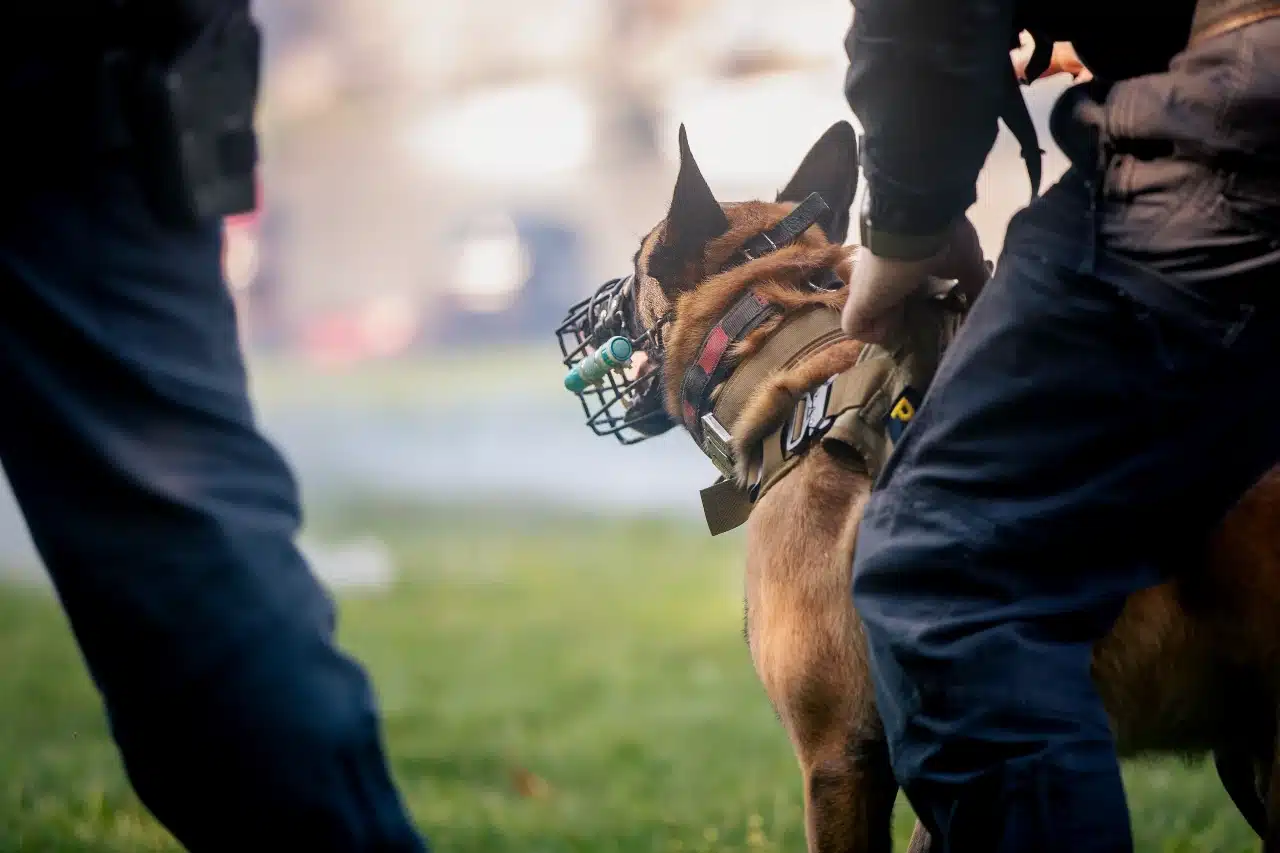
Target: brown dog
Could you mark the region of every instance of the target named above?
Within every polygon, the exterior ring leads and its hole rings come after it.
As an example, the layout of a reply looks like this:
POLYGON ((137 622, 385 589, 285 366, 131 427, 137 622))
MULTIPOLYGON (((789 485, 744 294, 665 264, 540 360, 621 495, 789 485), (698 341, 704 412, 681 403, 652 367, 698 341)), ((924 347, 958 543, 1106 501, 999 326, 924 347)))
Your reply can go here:
MULTIPOLYGON (((823 853, 880 853, 891 850, 891 815, 897 793, 870 684, 863 636, 850 594, 850 569, 859 519, 872 483, 867 464, 839 443, 816 442, 754 502, 747 526, 746 631, 754 666, 791 740, 803 776, 808 850, 823 853)), ((1280 662, 1280 478, 1278 467, 1256 485, 1223 521, 1195 572, 1132 596, 1110 635, 1095 648, 1094 676, 1125 758, 1144 753, 1215 754, 1226 788, 1271 851, 1280 851, 1280 777, 1273 769, 1280 662)), ((636 256, 627 312, 654 379, 649 390, 674 421, 690 424, 687 379, 692 365, 705 359, 716 328, 749 290, 771 311, 763 320, 753 319, 720 355, 722 375, 740 372, 790 318, 809 310, 840 310, 857 250, 843 245, 857 180, 857 142, 851 126, 841 121, 819 139, 775 202, 718 203, 697 167, 681 127, 681 166, 668 215, 644 239, 636 256), (821 194, 832 214, 775 251, 743 260, 743 243, 787 218, 811 192, 821 194), (829 287, 811 284, 825 273, 829 287)), ((758 379, 726 430, 736 463, 726 470, 745 488, 753 475, 750 460, 763 436, 788 418, 802 394, 855 367, 865 345, 829 334, 821 343, 758 379)), ((927 837, 918 826, 912 849, 927 848, 927 837)))

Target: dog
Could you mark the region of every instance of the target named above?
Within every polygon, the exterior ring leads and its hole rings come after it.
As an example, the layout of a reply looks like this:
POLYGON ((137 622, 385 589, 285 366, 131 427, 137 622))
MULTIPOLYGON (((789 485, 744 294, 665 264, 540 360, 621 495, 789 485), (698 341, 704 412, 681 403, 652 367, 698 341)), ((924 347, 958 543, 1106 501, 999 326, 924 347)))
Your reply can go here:
MULTIPOLYGON (((570 366, 612 334, 622 334, 636 345, 629 374, 608 376, 595 390, 603 403, 594 412, 583 402, 593 428, 630 444, 683 424, 724 475, 716 487, 739 495, 746 517, 745 633, 753 666, 791 742, 802 776, 807 845, 810 853, 886 853, 892 849, 891 820, 897 792, 870 679, 865 641, 851 595, 851 565, 859 522, 876 470, 859 442, 790 440, 816 425, 812 397, 838 377, 866 371, 873 348, 830 330, 844 302, 858 249, 845 244, 858 178, 858 139, 848 122, 837 122, 817 140, 775 200, 720 204, 703 177, 680 126, 680 169, 666 216, 641 240, 631 275, 615 280, 572 310, 561 332, 575 331, 577 345, 562 346, 570 366), (791 320, 827 317, 821 341, 766 370, 752 369, 791 320), (762 461, 761 439, 779 434, 796 449, 785 463, 762 461), (735 394, 731 423, 707 417, 735 394), (805 206, 824 212, 820 219, 792 221, 805 206), (751 375, 746 389, 733 378, 751 375)), ((1147 754, 1176 754, 1192 759, 1212 752, 1226 791, 1271 852, 1280 853, 1280 778, 1275 761, 1280 665, 1280 470, 1277 465, 1244 496, 1215 530, 1204 561, 1176 579, 1132 595, 1108 636, 1094 649, 1093 674, 1124 758, 1147 754)), ((928 850, 928 833, 917 823, 911 850, 928 850)))

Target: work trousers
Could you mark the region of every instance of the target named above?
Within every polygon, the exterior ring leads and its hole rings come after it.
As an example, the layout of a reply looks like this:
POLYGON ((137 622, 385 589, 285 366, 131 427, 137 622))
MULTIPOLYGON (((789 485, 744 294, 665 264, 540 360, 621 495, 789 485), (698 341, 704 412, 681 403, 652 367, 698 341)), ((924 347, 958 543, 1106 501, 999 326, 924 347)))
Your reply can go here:
POLYGON ((104 703, 131 782, 147 807, 188 849, 197 852, 409 853, 426 849, 407 817, 387 768, 374 697, 363 669, 336 647, 334 607, 295 547, 300 501, 290 469, 257 428, 247 392, 233 303, 221 276, 220 224, 180 230, 156 220, 126 157, 119 152, 94 163, 78 162, 9 184, 0 202, 0 459, 104 703))
POLYGON ((1209 41, 1179 56, 1168 75, 1116 84, 1097 106, 1107 120, 1090 129, 1073 116, 1070 92, 1054 118, 1076 163, 1064 179, 1013 219, 993 278, 977 300, 876 486, 862 519, 854 562, 853 594, 869 643, 872 674, 896 777, 942 853, 1123 853, 1133 845, 1113 736, 1090 672, 1093 644, 1108 632, 1129 594, 1168 579, 1176 568, 1195 569, 1209 534, 1226 512, 1280 457, 1280 182, 1274 179, 1280 142, 1280 19, 1272 19, 1209 41), (1199 140, 1200 150, 1162 130, 1162 124, 1199 140), (1216 165, 1203 155, 1205 145, 1224 155, 1216 165))

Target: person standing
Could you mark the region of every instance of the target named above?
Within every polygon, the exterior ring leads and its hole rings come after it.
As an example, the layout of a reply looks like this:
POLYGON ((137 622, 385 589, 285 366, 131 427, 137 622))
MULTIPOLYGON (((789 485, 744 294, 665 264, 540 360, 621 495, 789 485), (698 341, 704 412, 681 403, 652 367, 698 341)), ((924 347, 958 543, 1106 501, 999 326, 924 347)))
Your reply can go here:
POLYGON ((1164 580, 1184 561, 1197 559, 1216 521, 1280 458, 1280 401, 1273 374, 1280 355, 1280 9, 1275 0, 1177 0, 1157 6, 1114 0, 1052 5, 1006 0, 855 0, 845 94, 865 131, 862 166, 867 182, 860 254, 843 320, 850 335, 881 342, 892 337, 902 300, 929 274, 958 279, 978 297, 875 487, 861 521, 853 568, 853 596, 868 639, 871 670, 896 776, 940 853, 1126 853, 1132 849, 1131 827, 1109 721, 1089 674, 1094 643, 1108 631, 1130 593, 1164 580), (1012 218, 994 276, 987 282, 976 235, 965 217, 1010 85, 1010 45, 1022 29, 1071 46, 1093 78, 1068 89, 1054 108, 1049 126, 1072 165, 1058 183, 1012 218))
POLYGON ((143 802, 186 848, 197 853, 294 850, 315 853, 419 853, 427 845, 411 825, 386 765, 374 696, 363 668, 336 646, 334 607, 294 545, 301 515, 294 475, 254 422, 232 300, 220 272, 220 219, 252 207, 259 36, 245 0, 186 0, 163 3, 17 4, 0 13, 0 86, 8 120, 0 145, 0 399, 0 459, 106 709, 129 779, 143 802))

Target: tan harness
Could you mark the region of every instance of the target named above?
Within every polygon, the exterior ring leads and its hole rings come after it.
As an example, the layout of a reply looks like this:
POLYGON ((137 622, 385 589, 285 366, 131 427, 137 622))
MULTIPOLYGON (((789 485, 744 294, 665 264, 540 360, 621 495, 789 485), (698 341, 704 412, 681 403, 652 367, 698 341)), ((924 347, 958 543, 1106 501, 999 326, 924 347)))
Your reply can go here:
POLYGON ((838 342, 849 340, 841 330, 839 312, 821 305, 800 310, 783 321, 758 352, 738 365, 716 393, 711 412, 701 418, 701 448, 721 473, 721 478, 700 493, 709 531, 715 536, 744 524, 758 500, 798 464, 815 443, 837 442, 852 450, 873 479, 882 470, 898 437, 913 417, 945 351, 956 334, 967 307, 952 282, 933 281, 926 292, 907 301, 904 333, 891 349, 866 344, 851 368, 802 393, 792 404, 789 413, 771 427, 762 440, 735 450, 734 432, 750 398, 763 383, 838 342))

